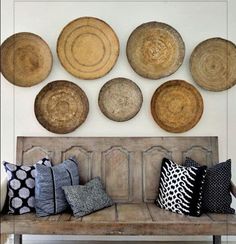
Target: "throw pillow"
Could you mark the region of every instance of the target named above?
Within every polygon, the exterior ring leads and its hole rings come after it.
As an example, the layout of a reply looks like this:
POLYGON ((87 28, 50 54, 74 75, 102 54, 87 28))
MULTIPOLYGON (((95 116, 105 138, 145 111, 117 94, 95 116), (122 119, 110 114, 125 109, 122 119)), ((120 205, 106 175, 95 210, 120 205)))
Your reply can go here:
POLYGON ((62 189, 63 186, 76 185, 80 184, 79 183, 78 164, 75 158, 71 158, 66 160, 62 163, 51 167, 46 167, 42 165, 36 165, 36 169, 37 177, 35 183, 35 204, 36 212, 37 216, 47 216, 53 214, 57 214, 67 209, 68 205, 66 200, 65 195, 62 189))
POLYGON ((184 167, 175 163, 168 159, 164 158, 162 162, 160 182, 159 189, 159 194, 156 202, 158 203, 161 208, 169 210, 176 213, 194 216, 200 216, 202 213, 202 191, 205 177, 206 173, 206 166, 198 167, 184 167))
MULTIPOLYGON (((35 165, 31 166, 21 165, 17 165, 6 162, 3 162, 7 175, 8 183, 8 214, 22 214, 31 212, 35 210, 35 165)), ((37 165, 41 165, 44 167, 51 166, 50 159, 44 158, 35 164, 37 165)))
MULTIPOLYGON (((230 193, 231 183, 231 161, 230 159, 225 162, 220 163, 213 166, 207 169, 206 179, 205 184, 203 190, 203 209, 205 212, 220 213, 231 214, 235 213, 235 209, 231 208, 232 198, 230 193)), ((184 165, 188 166, 194 164, 200 166, 197 162, 187 157, 184 165)))
POLYGON ((74 216, 79 217, 81 217, 89 214, 93 212, 110 206, 114 204, 112 200, 107 194, 104 189, 100 178, 96 177, 90 181, 85 185, 68 186, 62 187, 65 193, 66 197, 67 200, 73 212, 74 216))

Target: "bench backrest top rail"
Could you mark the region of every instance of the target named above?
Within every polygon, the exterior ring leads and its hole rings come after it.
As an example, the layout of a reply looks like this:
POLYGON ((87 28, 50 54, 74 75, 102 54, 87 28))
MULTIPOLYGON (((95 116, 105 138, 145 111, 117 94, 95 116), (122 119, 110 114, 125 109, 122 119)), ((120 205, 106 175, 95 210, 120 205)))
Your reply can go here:
POLYGON ((218 137, 17 137, 17 148, 16 159, 19 164, 30 165, 44 157, 47 156, 52 160, 53 164, 57 164, 71 156, 75 156, 79 163, 79 173, 82 184, 96 176, 100 176, 108 193, 115 202, 128 202, 132 203, 145 202, 152 202, 156 199, 159 182, 161 164, 163 156, 169 158, 180 164, 184 161, 186 157, 190 157, 202 164, 210 166, 218 162, 218 137))

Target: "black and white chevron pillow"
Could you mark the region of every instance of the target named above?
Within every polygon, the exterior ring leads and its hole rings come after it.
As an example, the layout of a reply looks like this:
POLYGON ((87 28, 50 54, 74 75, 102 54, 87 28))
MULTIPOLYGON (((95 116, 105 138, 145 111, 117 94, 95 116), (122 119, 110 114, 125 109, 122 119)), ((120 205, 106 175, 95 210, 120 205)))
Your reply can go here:
POLYGON ((162 162, 161 173, 159 188, 159 193, 156 202, 161 208, 169 210, 176 213, 188 215, 193 216, 200 216, 202 213, 202 202, 203 186, 205 179, 207 166, 197 167, 186 167, 179 165, 168 159, 164 158, 162 162))
MULTIPOLYGON (((17 165, 6 162, 3 162, 7 174, 8 182, 8 214, 22 214, 31 212, 35 210, 35 171, 36 173, 35 165, 31 166, 21 165, 17 165)), ((41 164, 47 166, 51 166, 51 162, 48 158, 44 158, 36 164, 41 164)))

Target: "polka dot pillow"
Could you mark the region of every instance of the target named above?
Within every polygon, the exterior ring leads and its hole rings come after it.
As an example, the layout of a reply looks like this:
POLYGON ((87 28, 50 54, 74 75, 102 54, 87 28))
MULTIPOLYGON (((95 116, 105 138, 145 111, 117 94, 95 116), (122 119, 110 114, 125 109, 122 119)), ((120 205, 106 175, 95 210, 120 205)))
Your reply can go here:
MULTIPOLYGON (((35 203, 35 174, 36 170, 35 169, 35 165, 31 166, 19 165, 12 164, 7 162, 3 162, 7 174, 8 182, 8 214, 22 214, 31 212, 35 210, 34 201, 35 203)), ((51 166, 50 159, 44 158, 36 164, 41 164, 47 166, 51 166)))

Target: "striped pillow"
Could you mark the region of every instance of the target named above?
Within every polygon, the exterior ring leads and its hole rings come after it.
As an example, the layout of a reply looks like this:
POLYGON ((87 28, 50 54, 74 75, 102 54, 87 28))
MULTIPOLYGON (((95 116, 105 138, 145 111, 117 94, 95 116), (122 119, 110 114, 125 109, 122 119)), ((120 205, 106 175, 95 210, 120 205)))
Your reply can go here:
POLYGON ((36 165, 36 174, 37 176, 35 180, 35 203, 36 213, 38 217, 47 216, 53 214, 57 214, 67 209, 68 205, 64 193, 62 189, 63 186, 78 185, 79 183, 78 165, 76 160, 74 157, 69 159, 58 165, 51 167, 46 167, 42 165, 36 165))

